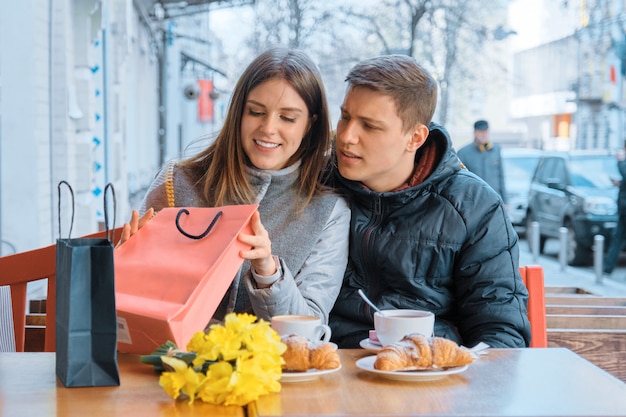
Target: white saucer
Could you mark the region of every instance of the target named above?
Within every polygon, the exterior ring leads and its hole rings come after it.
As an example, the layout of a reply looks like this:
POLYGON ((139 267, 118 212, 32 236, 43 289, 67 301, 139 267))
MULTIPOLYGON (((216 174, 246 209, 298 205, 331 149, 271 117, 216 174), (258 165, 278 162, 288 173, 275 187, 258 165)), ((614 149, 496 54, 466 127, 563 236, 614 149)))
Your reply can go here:
POLYGON ((368 338, 361 340, 359 344, 361 348, 365 349, 366 350, 375 353, 381 350, 382 349, 382 345, 376 342, 373 342, 368 338))
POLYGON ((340 365, 339 367, 334 369, 322 370, 312 369, 305 372, 282 372, 281 377, 280 383, 285 383, 300 382, 313 380, 321 376, 339 371, 343 367, 340 365))
POLYGON ((377 356, 367 356, 356 361, 356 366, 363 370, 379 375, 382 377, 389 379, 405 381, 429 381, 439 379, 447 376, 464 372, 468 367, 468 365, 442 370, 428 371, 384 371, 375 369, 373 366, 377 356))

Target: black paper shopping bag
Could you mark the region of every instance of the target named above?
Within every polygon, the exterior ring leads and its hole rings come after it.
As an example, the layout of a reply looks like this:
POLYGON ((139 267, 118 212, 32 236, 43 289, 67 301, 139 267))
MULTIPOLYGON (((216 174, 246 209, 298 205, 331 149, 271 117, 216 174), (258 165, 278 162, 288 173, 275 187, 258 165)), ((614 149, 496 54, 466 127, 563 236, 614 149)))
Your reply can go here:
POLYGON ((59 237, 56 246, 56 373, 65 387, 114 386, 120 384, 117 360, 117 325, 115 304, 113 227, 109 229, 106 197, 109 189, 116 200, 111 183, 107 185, 104 192, 104 201, 105 225, 107 229, 107 238, 71 238, 71 226, 67 239, 61 238, 61 185, 65 184, 69 188, 72 198, 72 226, 74 218, 74 195, 70 185, 63 180, 58 184, 59 196, 59 237))

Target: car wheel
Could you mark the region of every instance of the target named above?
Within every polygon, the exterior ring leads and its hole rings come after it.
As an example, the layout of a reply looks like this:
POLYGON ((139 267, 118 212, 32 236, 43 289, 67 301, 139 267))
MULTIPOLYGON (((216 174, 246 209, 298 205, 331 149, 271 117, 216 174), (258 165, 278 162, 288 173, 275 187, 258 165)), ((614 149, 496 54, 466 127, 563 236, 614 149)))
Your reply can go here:
POLYGON ((590 261, 592 258, 591 250, 579 241, 573 225, 570 222, 565 225, 568 231, 567 240, 567 261, 570 266, 585 266, 590 265, 590 261))
MULTIPOLYGON (((529 211, 526 217, 526 239, 527 239, 530 251, 532 252, 533 248, 532 247, 532 239, 533 241, 532 232, 532 224, 535 220, 533 213, 529 211)), ((539 252, 540 254, 544 252, 544 249, 547 238, 541 235, 541 228, 539 228, 539 252)))

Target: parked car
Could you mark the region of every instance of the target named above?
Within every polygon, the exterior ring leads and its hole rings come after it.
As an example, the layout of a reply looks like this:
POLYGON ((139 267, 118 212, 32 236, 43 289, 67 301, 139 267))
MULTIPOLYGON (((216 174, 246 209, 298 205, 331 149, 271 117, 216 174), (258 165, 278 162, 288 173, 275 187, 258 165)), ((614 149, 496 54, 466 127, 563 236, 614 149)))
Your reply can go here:
POLYGON ((506 193, 507 197, 508 215, 513 225, 518 229, 526 227, 526 216, 528 204, 528 198, 529 190, 533 174, 540 156, 544 153, 542 150, 529 148, 502 148, 502 155, 506 193))
POLYGON ((568 231, 567 263, 571 265, 588 265, 592 263, 592 255, 594 235, 602 235, 605 239, 605 248, 608 247, 618 219, 616 199, 618 188, 612 184, 611 178, 620 178, 614 155, 607 151, 574 151, 567 153, 546 154, 540 157, 530 186, 527 216, 527 228, 535 220, 539 225, 539 250, 543 251, 546 238, 559 238, 559 228, 566 227, 568 231))

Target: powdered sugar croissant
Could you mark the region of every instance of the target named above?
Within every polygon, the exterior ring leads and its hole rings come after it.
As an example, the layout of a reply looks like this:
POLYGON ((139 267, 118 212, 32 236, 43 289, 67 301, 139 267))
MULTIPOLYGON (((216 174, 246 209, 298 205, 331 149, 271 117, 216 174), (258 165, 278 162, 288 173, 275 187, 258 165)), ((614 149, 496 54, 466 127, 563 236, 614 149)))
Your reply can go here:
POLYGON ((329 343, 321 343, 310 350, 310 363, 311 367, 319 370, 332 369, 340 368, 340 360, 336 345, 329 343))
POLYGON ((436 337, 428 338, 420 334, 411 334, 404 337, 401 341, 391 344, 385 346, 377 353, 377 357, 373 365, 375 369, 389 371, 419 369, 446 368, 462 366, 471 363, 474 359, 474 355, 466 349, 460 347, 453 341, 444 338, 436 337))
POLYGON ((319 343, 313 344, 305 337, 293 334, 291 335, 282 337, 281 341, 287 345, 287 350, 282 354, 284 362, 282 369, 286 371, 305 371, 309 369, 315 369, 322 370, 340 368, 340 360, 336 345, 329 343, 319 343))
POLYGON ((297 371, 301 372, 310 369, 310 355, 309 340, 304 337, 293 334, 291 335, 282 337, 281 341, 287 345, 287 349, 282 355, 284 362, 282 370, 297 371))

